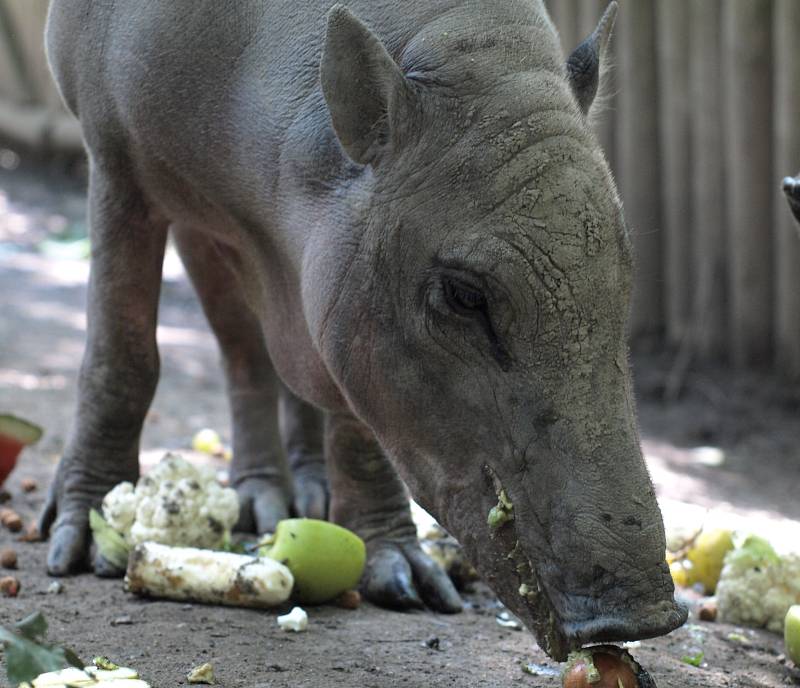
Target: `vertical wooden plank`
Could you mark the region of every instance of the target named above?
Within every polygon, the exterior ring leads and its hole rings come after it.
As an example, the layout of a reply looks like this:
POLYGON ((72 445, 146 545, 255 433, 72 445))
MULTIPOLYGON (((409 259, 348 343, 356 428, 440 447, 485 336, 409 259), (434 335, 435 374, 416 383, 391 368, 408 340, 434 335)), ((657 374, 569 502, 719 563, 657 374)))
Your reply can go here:
POLYGON ((657 0, 659 111, 659 124, 662 167, 662 192, 664 227, 665 295, 665 315, 667 340, 674 345, 682 342, 690 319, 690 301, 693 288, 690 256, 692 231, 691 216, 690 108, 689 95, 689 45, 688 0, 657 0))
POLYGON ((727 228, 725 195, 726 173, 724 158, 724 130, 721 53, 722 49, 722 29, 721 0, 690 0, 690 79, 692 110, 691 134, 692 162, 692 203, 694 246, 692 251, 695 280, 692 308, 693 318, 692 335, 694 352, 702 359, 723 359, 728 353, 726 286, 726 262, 727 228))
POLYGON ((730 236, 728 255, 730 287, 730 326, 733 364, 738 367, 766 364, 771 359, 773 326, 772 223, 775 183, 772 159, 772 0, 726 0, 723 4, 723 62, 726 71, 725 96, 727 183, 730 236))
POLYGON ((579 0, 551 0, 548 4, 550 14, 559 32, 563 52, 567 55, 576 47, 578 40, 578 6, 579 0))
POLYGON ((637 0, 620 7, 617 38, 620 86, 616 124, 616 160, 619 186, 636 251, 637 267, 634 289, 631 331, 633 338, 660 334, 663 324, 663 268, 660 164, 658 146, 658 96, 656 63, 655 0, 637 0))
POLYGON ((800 39, 800 2, 796 0, 776 0, 774 28, 775 118, 775 171, 770 183, 775 193, 775 250, 774 254, 776 287, 775 292, 775 343, 776 363, 782 376, 795 380, 800 379, 800 240, 794 219, 788 208, 783 194, 778 191, 778 182, 786 175, 795 175, 800 168, 800 62, 797 55, 797 46, 800 39))
MULTIPOLYGON (((604 151, 610 167, 615 170, 614 120, 615 116, 617 83, 616 74, 616 27, 601 65, 601 83, 597 98, 592 110, 591 119, 599 141, 604 151)), ((578 23, 578 43, 592 33, 609 3, 609 0, 581 0, 579 4, 578 23)), ((623 6, 620 11, 626 11, 623 6)))

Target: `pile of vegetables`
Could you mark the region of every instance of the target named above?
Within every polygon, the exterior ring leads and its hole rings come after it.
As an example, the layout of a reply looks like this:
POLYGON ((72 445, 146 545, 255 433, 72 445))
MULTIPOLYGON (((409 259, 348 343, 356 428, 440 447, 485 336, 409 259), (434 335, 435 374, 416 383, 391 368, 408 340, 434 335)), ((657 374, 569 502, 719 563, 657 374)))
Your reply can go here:
POLYGON ((348 530, 327 522, 311 519, 289 519, 279 522, 275 533, 259 544, 257 556, 221 551, 230 548, 230 532, 238 517, 238 499, 235 491, 218 484, 212 471, 196 467, 177 455, 167 454, 157 466, 134 485, 128 482, 120 483, 107 494, 102 503, 102 515, 94 510, 90 514, 90 523, 98 549, 105 559, 118 568, 127 570, 126 588, 139 595, 253 607, 270 607, 280 605, 290 597, 305 604, 318 604, 331 600, 358 585, 366 560, 366 549, 362 540, 348 530))

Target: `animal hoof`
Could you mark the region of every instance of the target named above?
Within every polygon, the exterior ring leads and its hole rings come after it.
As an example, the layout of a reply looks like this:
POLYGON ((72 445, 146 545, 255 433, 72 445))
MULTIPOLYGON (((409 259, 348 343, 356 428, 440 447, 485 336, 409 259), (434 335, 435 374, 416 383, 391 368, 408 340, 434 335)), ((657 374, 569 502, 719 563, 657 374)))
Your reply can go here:
POLYGON ((327 520, 329 495, 327 478, 324 463, 315 463, 293 469, 294 487, 294 512, 295 516, 323 520, 327 520))
POLYGON ((285 489, 275 484, 273 479, 262 477, 249 477, 237 482, 235 486, 239 498, 240 510, 239 519, 234 529, 240 532, 260 534, 274 533, 278 522, 289 517, 289 499, 285 489))
MULTIPOLYGON (((56 523, 55 527, 51 535, 51 541, 47 561, 47 572, 53 576, 64 576, 81 572, 88 570, 89 536, 88 518, 84 514, 82 519, 79 514, 72 512, 67 512, 66 517, 72 516, 69 522, 56 523)), ((65 521, 68 519, 60 517, 59 520, 65 521)))
POLYGON ((380 606, 398 610, 421 609, 426 605, 435 611, 446 613, 455 613, 462 610, 462 603, 459 595, 446 573, 422 551, 415 539, 401 544, 392 542, 382 543, 373 548, 367 563, 367 569, 362 580, 362 592, 367 599, 380 606))

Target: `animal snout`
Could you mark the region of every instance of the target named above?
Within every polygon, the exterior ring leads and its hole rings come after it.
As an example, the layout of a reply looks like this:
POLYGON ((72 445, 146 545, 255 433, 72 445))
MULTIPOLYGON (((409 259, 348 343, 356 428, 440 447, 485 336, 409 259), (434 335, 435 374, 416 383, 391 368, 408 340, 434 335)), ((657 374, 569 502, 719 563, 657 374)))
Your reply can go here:
POLYGON ((590 643, 628 641, 651 638, 664 635, 681 626, 687 620, 688 610, 672 600, 664 600, 652 605, 614 610, 605 614, 566 623, 564 630, 572 646, 579 647, 590 643))

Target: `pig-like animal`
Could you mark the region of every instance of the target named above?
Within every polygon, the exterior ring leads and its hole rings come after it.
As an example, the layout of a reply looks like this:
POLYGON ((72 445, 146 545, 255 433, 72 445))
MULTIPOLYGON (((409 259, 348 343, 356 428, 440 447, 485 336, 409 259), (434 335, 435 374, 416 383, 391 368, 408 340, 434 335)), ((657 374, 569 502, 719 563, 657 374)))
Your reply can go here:
MULTIPOLYGON (((287 470, 278 445, 277 379, 323 413, 332 518, 363 535, 370 550, 364 588, 371 599, 396 608, 427 604, 445 612, 461 608, 456 590, 418 546, 401 477, 417 501, 458 538, 485 579, 556 659, 586 642, 642 638, 666 633, 685 621, 664 558, 664 527, 639 446, 625 339, 633 255, 617 192, 587 117, 597 87, 599 62, 617 8, 613 2, 596 30, 565 62, 542 0, 354 0, 346 7, 323 0, 122 2, 53 0, 47 30, 48 57, 64 100, 81 121, 90 160, 89 198, 92 250, 87 347, 81 372, 77 415, 40 525, 51 532, 49 570, 60 575, 79 568, 87 553, 87 512, 115 482, 136 477, 139 432, 157 381, 156 315, 164 245, 172 231, 222 348, 236 423, 234 475, 250 525, 263 525, 288 508, 287 470)), ((301 438, 315 436, 316 413, 289 397, 286 435, 298 458, 300 513, 324 510, 320 450, 301 438)))

